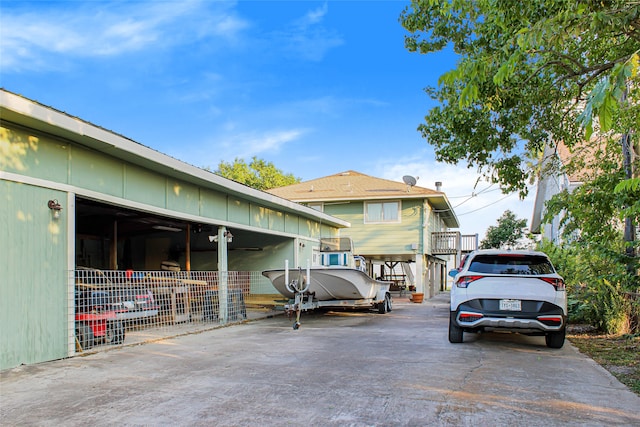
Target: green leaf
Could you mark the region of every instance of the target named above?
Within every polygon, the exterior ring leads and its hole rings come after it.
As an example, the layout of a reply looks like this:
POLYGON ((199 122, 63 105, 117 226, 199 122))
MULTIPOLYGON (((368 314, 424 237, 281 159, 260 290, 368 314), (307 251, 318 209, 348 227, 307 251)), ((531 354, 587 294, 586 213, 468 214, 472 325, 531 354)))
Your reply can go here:
POLYGON ((594 87, 589 95, 590 101, 589 101, 592 105, 594 110, 597 110, 603 103, 610 85, 608 79, 601 79, 594 87))
POLYGON ((605 97, 602 104, 599 109, 599 120, 600 128, 602 132, 607 132, 611 130, 613 119, 613 115, 617 107, 617 102, 614 98, 610 92, 605 97))
POLYGON ((614 193, 618 194, 626 192, 634 192, 640 190, 640 178, 633 178, 622 181, 614 187, 614 193))

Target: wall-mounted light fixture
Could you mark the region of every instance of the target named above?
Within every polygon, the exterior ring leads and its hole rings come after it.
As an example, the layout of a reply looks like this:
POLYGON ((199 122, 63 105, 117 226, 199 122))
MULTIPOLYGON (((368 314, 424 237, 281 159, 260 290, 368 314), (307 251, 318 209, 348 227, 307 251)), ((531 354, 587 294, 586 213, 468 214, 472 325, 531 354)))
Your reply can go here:
POLYGON ((51 210, 53 214, 53 218, 57 219, 60 217, 61 213, 62 207, 56 198, 52 200, 49 200, 47 204, 48 208, 51 209, 51 210))
MULTIPOLYGON (((225 231, 224 230, 223 235, 226 239, 227 242, 230 243, 232 242, 233 236, 231 232, 229 231, 225 231)), ((218 241, 218 235, 209 235, 208 238, 211 243, 217 243, 218 241)))

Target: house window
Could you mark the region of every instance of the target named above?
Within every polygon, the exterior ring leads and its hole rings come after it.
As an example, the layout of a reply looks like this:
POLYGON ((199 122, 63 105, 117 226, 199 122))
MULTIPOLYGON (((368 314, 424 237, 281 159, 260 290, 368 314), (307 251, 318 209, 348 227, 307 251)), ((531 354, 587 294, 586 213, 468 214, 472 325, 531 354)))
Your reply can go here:
POLYGON ((308 203, 307 206, 318 211, 323 212, 323 203, 321 202, 316 202, 314 203, 308 203))
POLYGON ((400 201, 393 201, 391 202, 371 202, 365 203, 365 223, 396 223, 400 222, 400 201))

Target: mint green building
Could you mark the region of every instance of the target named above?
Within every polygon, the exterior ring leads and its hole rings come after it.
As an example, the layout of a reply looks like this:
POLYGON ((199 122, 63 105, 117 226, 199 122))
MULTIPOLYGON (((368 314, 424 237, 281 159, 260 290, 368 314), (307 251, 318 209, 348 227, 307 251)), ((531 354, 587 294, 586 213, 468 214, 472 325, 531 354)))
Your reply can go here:
POLYGON ((447 285, 447 263, 462 254, 477 248, 477 235, 462 236, 457 230, 459 223, 456 215, 445 193, 441 191, 441 182, 436 182, 436 190, 417 186, 415 178, 405 175, 405 183, 372 177, 355 171, 345 171, 340 173, 270 190, 271 194, 295 201, 349 222, 351 226, 341 232, 341 236, 351 238, 354 243, 356 253, 364 257, 380 269, 374 273, 386 279, 416 287, 416 291, 430 297, 447 285))
POLYGON ((3 275, 0 286, 0 369, 73 356, 76 352, 74 333, 74 270, 84 267, 108 270, 160 270, 164 265, 177 266, 184 271, 259 271, 284 265, 286 259, 292 267, 302 265, 311 257, 320 237, 339 235, 340 229, 349 226, 348 222, 280 197, 252 189, 158 152, 120 135, 24 97, 2 90, 0 96, 0 263, 3 275))

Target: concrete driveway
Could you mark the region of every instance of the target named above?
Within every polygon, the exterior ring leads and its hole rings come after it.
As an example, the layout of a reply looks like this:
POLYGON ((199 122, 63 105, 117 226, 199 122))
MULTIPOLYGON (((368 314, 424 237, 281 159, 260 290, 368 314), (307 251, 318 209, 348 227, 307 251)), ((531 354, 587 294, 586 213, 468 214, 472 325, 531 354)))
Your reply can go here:
POLYGON ((501 334, 465 335, 465 343, 454 345, 447 341, 448 294, 442 294, 422 304, 413 304, 404 299, 395 299, 394 311, 386 315, 371 313, 303 314, 301 330, 294 331, 289 320, 282 316, 147 344, 120 348, 83 357, 17 368, 0 373, 1 426, 49 425, 55 426, 92 425, 321 426, 467 426, 640 425, 640 399, 601 367, 568 344, 561 350, 546 349, 543 338, 501 334))

